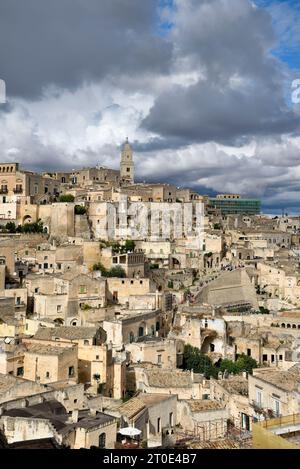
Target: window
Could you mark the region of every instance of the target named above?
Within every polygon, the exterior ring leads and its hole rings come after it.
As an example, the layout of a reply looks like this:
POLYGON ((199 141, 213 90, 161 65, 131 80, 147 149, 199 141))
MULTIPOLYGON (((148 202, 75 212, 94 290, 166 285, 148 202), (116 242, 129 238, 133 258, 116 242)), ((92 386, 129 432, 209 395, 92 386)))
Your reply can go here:
POLYGON ((24 368, 22 367, 18 367, 17 370, 17 376, 23 376, 24 372, 24 368))
POLYGON ((101 433, 99 437, 99 448, 105 448, 106 442, 106 435, 105 433, 101 433))
POLYGON ((280 401, 276 399, 274 399, 274 411, 277 417, 280 416, 280 401))
POLYGON ((46 374, 46 378, 50 378, 50 372, 47 371, 46 374))
POLYGON ((145 336, 144 335, 144 329, 141 325, 139 328, 139 337, 145 336))
POLYGON ((16 304, 19 305, 21 304, 21 297, 17 297, 16 300, 16 304))
POLYGON ((69 377, 73 377, 74 375, 74 366, 70 366, 72 367, 69 367, 68 372, 69 377))
POLYGON ((62 306, 61 305, 57 305, 57 312, 61 312, 62 310, 62 306))
POLYGON ((160 364, 162 363, 162 355, 158 355, 157 358, 157 363, 160 364))
POLYGON ((250 356, 251 358, 251 349, 248 348, 247 351, 247 356, 250 356))
POLYGON ((99 355, 96 355, 96 360, 99 360, 99 355))
POLYGON ((87 292, 87 288, 86 285, 80 285, 79 290, 79 294, 84 294, 87 292))
POLYGON ((77 399, 74 399, 74 403, 77 403, 77 399))
POLYGON ((263 354, 263 355, 262 359, 263 357, 263 362, 267 362, 268 360, 268 355, 267 354, 263 354))
POLYGON ((161 429, 161 418, 158 418, 157 421, 157 433, 160 433, 161 429))
POLYGON ((212 342, 210 345, 210 352, 214 352, 215 350, 215 346, 212 342))
POLYGON ((84 345, 89 345, 89 340, 85 339, 84 341, 84 345))
POLYGON ((173 413, 172 411, 169 415, 169 423, 170 427, 173 427, 174 423, 174 418, 173 413))
POLYGON ((256 404, 260 407, 262 407, 262 392, 260 390, 256 390, 256 404))
POLYGON ((273 354, 271 354, 271 362, 274 363, 275 359, 275 355, 273 354))
POLYGON ((282 361, 283 359, 283 355, 279 355, 279 361, 282 361))

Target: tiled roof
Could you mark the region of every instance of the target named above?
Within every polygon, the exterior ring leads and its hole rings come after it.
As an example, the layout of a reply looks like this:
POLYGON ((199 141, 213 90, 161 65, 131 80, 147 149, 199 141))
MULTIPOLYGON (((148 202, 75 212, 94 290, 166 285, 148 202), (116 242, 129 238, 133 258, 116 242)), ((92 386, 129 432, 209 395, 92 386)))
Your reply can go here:
POLYGON ((239 394, 244 396, 248 396, 248 383, 247 379, 242 377, 243 376, 233 376, 225 379, 219 380, 216 382, 221 385, 225 390, 231 394, 239 394))
POLYGON ((223 408, 223 406, 219 402, 211 400, 204 400, 197 399, 193 400, 188 400, 187 402, 192 412, 197 412, 213 410, 219 410, 223 408))
POLYGON ((44 340, 51 340, 56 337, 63 339, 74 340, 93 338, 95 335, 98 329, 97 327, 61 326, 60 327, 48 328, 39 328, 34 337, 35 339, 44 340))
POLYGON ((27 353, 31 353, 39 355, 60 355, 72 349, 72 347, 56 347, 48 345, 36 344, 27 344, 27 353))
POLYGON ((137 397, 133 397, 128 401, 123 404, 119 407, 119 412, 123 415, 130 419, 131 419, 141 412, 143 410, 147 407, 146 406, 142 400, 141 400, 137 397))
POLYGON ((149 369, 144 371, 147 374, 148 378, 149 385, 153 387, 166 388, 188 388, 192 387, 192 383, 191 374, 188 372, 173 371, 161 369, 149 369))
POLYGON ((277 369, 275 368, 263 369, 255 371, 254 376, 256 378, 262 379, 262 380, 271 384, 281 389, 289 392, 296 391, 300 392, 300 372, 298 366, 294 366, 287 371, 277 369))

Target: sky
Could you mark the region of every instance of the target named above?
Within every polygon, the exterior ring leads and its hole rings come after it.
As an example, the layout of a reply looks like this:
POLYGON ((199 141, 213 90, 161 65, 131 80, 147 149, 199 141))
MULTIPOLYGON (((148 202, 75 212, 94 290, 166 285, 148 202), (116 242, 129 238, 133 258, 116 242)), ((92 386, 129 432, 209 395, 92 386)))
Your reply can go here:
POLYGON ((181 187, 189 186, 204 194, 231 192, 262 199, 264 212, 300 214, 300 104, 292 102, 292 82, 300 78, 300 0, 50 0, 0 0, 0 79, 6 80, 7 102, 0 105, 0 162, 20 162, 23 168, 41 171, 71 169, 96 165, 118 168, 122 143, 128 137, 133 147, 138 181, 169 182, 181 187))

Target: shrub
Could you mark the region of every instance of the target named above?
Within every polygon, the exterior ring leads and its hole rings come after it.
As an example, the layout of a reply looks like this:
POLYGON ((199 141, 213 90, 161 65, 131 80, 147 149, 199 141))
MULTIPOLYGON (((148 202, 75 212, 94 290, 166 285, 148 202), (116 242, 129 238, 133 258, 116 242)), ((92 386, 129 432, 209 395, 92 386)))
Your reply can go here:
POLYGON ((125 248, 125 252, 131 251, 132 253, 135 249, 135 242, 132 240, 126 240, 124 248, 125 248))
POLYGON ((113 267, 109 270, 106 269, 100 261, 99 263, 95 264, 94 263, 93 270, 96 271, 100 271, 102 276, 105 277, 110 277, 125 278, 126 276, 126 274, 124 270, 121 266, 115 266, 113 267))
POLYGON ((5 225, 5 229, 10 233, 16 233, 17 228, 16 227, 16 226, 14 222, 9 222, 5 225))
POLYGON ((75 215, 84 215, 86 212, 86 208, 84 206, 80 205, 75 205, 74 211, 75 213, 75 215))
POLYGON ((73 195, 71 194, 64 194, 59 197, 59 202, 74 202, 75 199, 73 195))

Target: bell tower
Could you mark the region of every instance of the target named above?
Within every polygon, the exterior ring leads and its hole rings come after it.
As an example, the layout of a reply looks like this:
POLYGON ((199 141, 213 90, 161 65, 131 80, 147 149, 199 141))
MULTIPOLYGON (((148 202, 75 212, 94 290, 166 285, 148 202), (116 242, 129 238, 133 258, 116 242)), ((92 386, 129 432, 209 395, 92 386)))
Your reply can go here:
POLYGON ((133 184, 134 182, 134 169, 133 152, 127 138, 125 144, 124 142, 123 148, 121 154, 120 175, 121 182, 126 183, 133 184))

